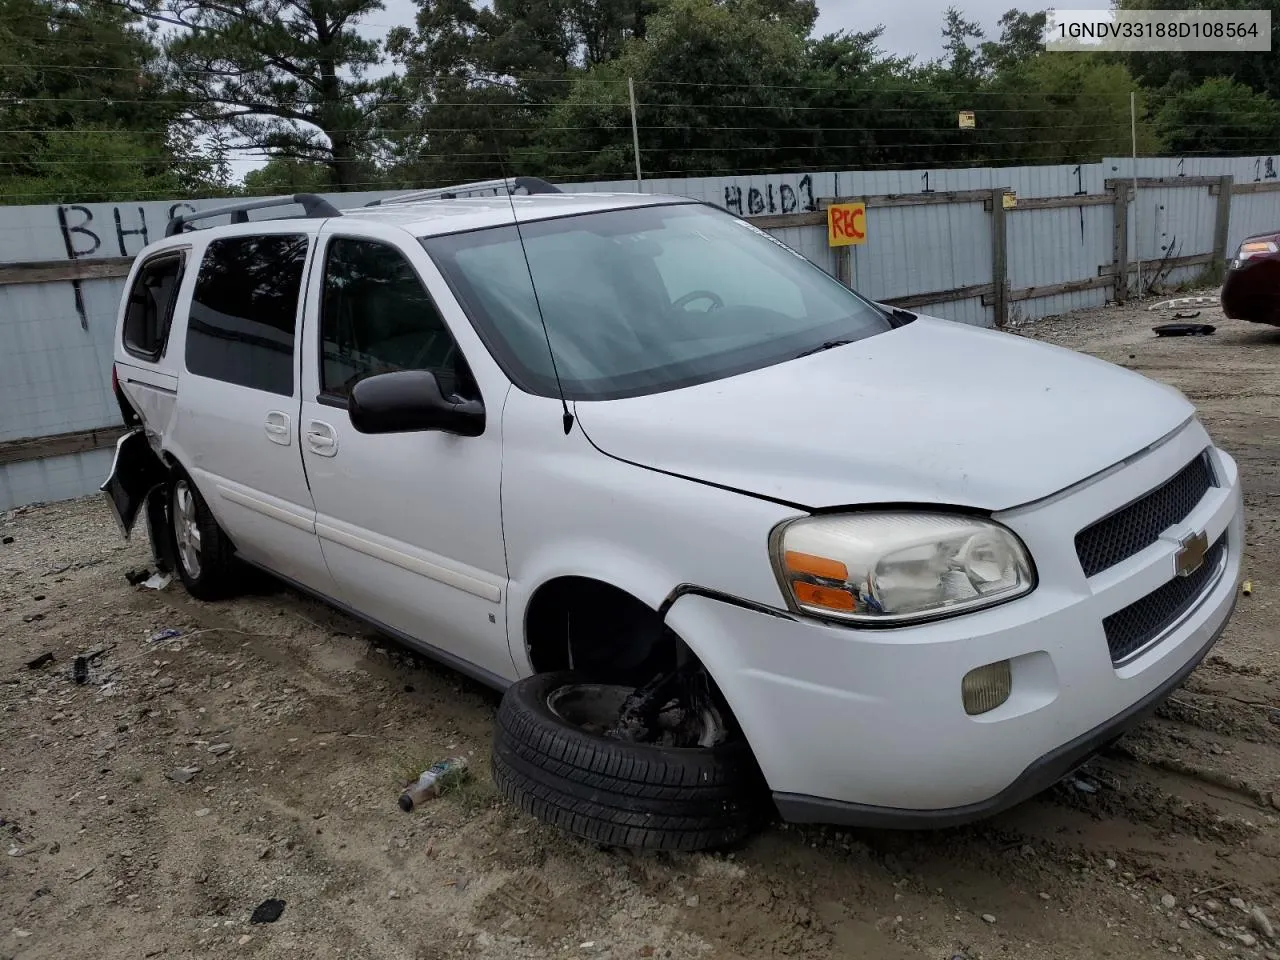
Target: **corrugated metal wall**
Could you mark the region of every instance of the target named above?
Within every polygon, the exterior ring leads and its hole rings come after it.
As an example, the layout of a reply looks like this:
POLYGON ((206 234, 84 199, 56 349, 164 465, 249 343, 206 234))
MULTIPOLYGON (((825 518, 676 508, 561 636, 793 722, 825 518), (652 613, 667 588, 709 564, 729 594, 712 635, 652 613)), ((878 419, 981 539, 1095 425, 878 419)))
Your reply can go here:
MULTIPOLYGON (((117 278, 0 285, 0 441, 57 434, 115 424, 120 420, 110 390, 111 339, 124 280, 117 278)), ((1104 194, 1107 180, 1133 178, 1134 160, 1110 158, 1093 165, 871 172, 857 171, 644 181, 644 193, 670 193, 706 201, 749 217, 816 211, 825 197, 1010 189, 1021 199, 1104 194)), ((979 199, 965 202, 873 207, 867 212, 868 243, 851 249, 852 286, 872 298, 886 299, 991 283, 992 274, 991 214, 979 199)), ((207 209, 226 200, 192 200, 136 203, 0 207, 0 264, 52 260, 91 260, 135 255, 147 241, 158 238, 175 209, 207 209)), ((1007 282, 1012 290, 1097 278, 1109 268, 1113 257, 1113 205, 1097 204, 1006 211, 1007 282)), ((1148 270, 1163 257, 1213 253, 1217 198, 1206 186, 1144 186, 1129 207, 1129 256, 1142 259, 1148 270)), ((0 508, 92 493, 109 467, 110 452, 99 451, 0 466, 0 508)), ((1268 183, 1280 175, 1276 157, 1250 158, 1138 159, 1136 173, 1141 178, 1233 175, 1237 183, 1268 183)), ((1232 196, 1229 251, 1248 233, 1280 228, 1280 191, 1232 196)), ((1111 287, 1103 287, 1013 301, 1010 317, 1026 320, 1107 302, 1111 287)), ((830 272, 836 272, 836 254, 828 246, 824 226, 770 228, 775 235, 830 272)), ((925 312, 966 323, 992 325, 993 310, 978 296, 926 306, 925 312)), ((634 180, 562 185, 573 192, 634 191, 634 180)), ((338 208, 352 208, 394 192, 329 195, 338 208)), ((1200 266, 1172 270, 1170 281, 1188 280, 1204 269, 1200 266)))

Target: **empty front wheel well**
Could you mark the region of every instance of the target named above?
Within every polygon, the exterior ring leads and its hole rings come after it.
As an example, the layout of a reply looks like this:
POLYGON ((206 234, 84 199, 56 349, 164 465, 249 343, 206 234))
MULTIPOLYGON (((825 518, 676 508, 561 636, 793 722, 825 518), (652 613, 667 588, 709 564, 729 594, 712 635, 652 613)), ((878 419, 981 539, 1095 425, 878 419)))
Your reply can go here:
POLYGON ((605 681, 641 683, 675 663, 679 641, 675 634, 663 625, 655 609, 621 588, 589 577, 567 576, 544 583, 531 599, 525 614, 525 640, 531 664, 536 672, 572 669, 605 681))

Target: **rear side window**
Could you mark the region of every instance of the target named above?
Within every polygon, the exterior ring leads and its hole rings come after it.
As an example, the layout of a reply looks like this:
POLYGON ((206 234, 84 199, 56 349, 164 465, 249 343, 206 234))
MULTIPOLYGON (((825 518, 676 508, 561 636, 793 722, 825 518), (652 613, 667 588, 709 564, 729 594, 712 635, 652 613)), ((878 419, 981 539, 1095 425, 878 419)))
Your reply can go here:
POLYGON ((294 233, 220 238, 210 242, 201 264, 192 298, 186 344, 186 368, 193 374, 285 396, 294 394, 294 354, 298 304, 308 246, 308 236, 294 233))
POLYGON ((127 352, 136 357, 153 362, 159 359, 165 348, 172 319, 174 303, 185 265, 185 255, 180 251, 155 257, 141 266, 130 289, 126 306, 123 331, 123 342, 127 352))

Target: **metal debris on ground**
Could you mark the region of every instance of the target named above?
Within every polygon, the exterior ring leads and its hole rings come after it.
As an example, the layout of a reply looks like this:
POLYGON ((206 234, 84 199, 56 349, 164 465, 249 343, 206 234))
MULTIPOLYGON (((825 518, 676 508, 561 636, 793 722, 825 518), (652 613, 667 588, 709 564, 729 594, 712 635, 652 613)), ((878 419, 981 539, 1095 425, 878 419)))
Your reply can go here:
POLYGON ((168 586, 172 579, 170 575, 153 574, 141 585, 152 590, 162 590, 168 586))
POLYGON ((73 663, 72 680, 79 685, 87 683, 89 676, 88 668, 89 664, 88 658, 84 656, 75 656, 73 663))
POLYGON ((282 914, 286 905, 286 901, 272 898, 264 901, 256 907, 251 916, 249 922, 253 924, 268 924, 276 922, 282 914))
POLYGON ((148 638, 148 643, 156 643, 182 636, 182 632, 180 630, 169 628, 153 634, 148 638))
POLYGON ((14 536, 4 536, 1 542, 5 545, 8 545, 14 543, 14 536))
POLYGON ((1246 596, 1250 596, 1252 592, 1252 583, 1250 580, 1246 580, 1242 585, 1242 593, 1246 596))

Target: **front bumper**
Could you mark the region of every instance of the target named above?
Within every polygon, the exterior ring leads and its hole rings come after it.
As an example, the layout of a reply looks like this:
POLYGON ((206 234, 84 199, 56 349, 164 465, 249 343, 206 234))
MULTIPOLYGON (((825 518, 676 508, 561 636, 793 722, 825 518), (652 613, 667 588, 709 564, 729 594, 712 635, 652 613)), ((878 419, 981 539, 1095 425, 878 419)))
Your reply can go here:
POLYGON ((1200 649, 1177 672, 1154 691, 1118 715, 1032 762, 1013 783, 986 800, 944 809, 924 810, 878 807, 795 794, 775 793, 774 800, 783 818, 792 823, 812 823, 898 829, 935 829, 954 826, 988 817, 1031 798, 1054 785, 1102 749, 1150 715, 1199 665, 1225 629, 1235 605, 1235 593, 1218 627, 1200 649))
POLYGON ((707 665, 733 710, 785 817, 797 821, 909 827, 944 826, 989 815, 1044 789, 1148 713, 1200 662, 1225 627, 1234 607, 1244 533, 1238 472, 1232 459, 1216 449, 1212 454, 1219 486, 1210 490, 1178 527, 1127 560, 1086 579, 1073 544, 1075 532, 1160 485, 1210 443, 1195 421, 1169 440, 1131 462, 1062 494, 996 517, 1023 537, 1037 563, 1041 583, 1031 595, 989 610, 917 627, 889 630, 857 630, 784 615, 772 616, 693 595, 674 604, 666 620, 707 665), (1113 664, 1101 621, 1168 583, 1174 575, 1174 555, 1184 531, 1205 531, 1211 543, 1226 533, 1226 563, 1202 596, 1154 642, 1120 665, 1113 664), (1002 706, 978 717, 965 714, 960 696, 961 677, 975 667, 1005 659, 1012 661, 1013 693, 1002 706))

